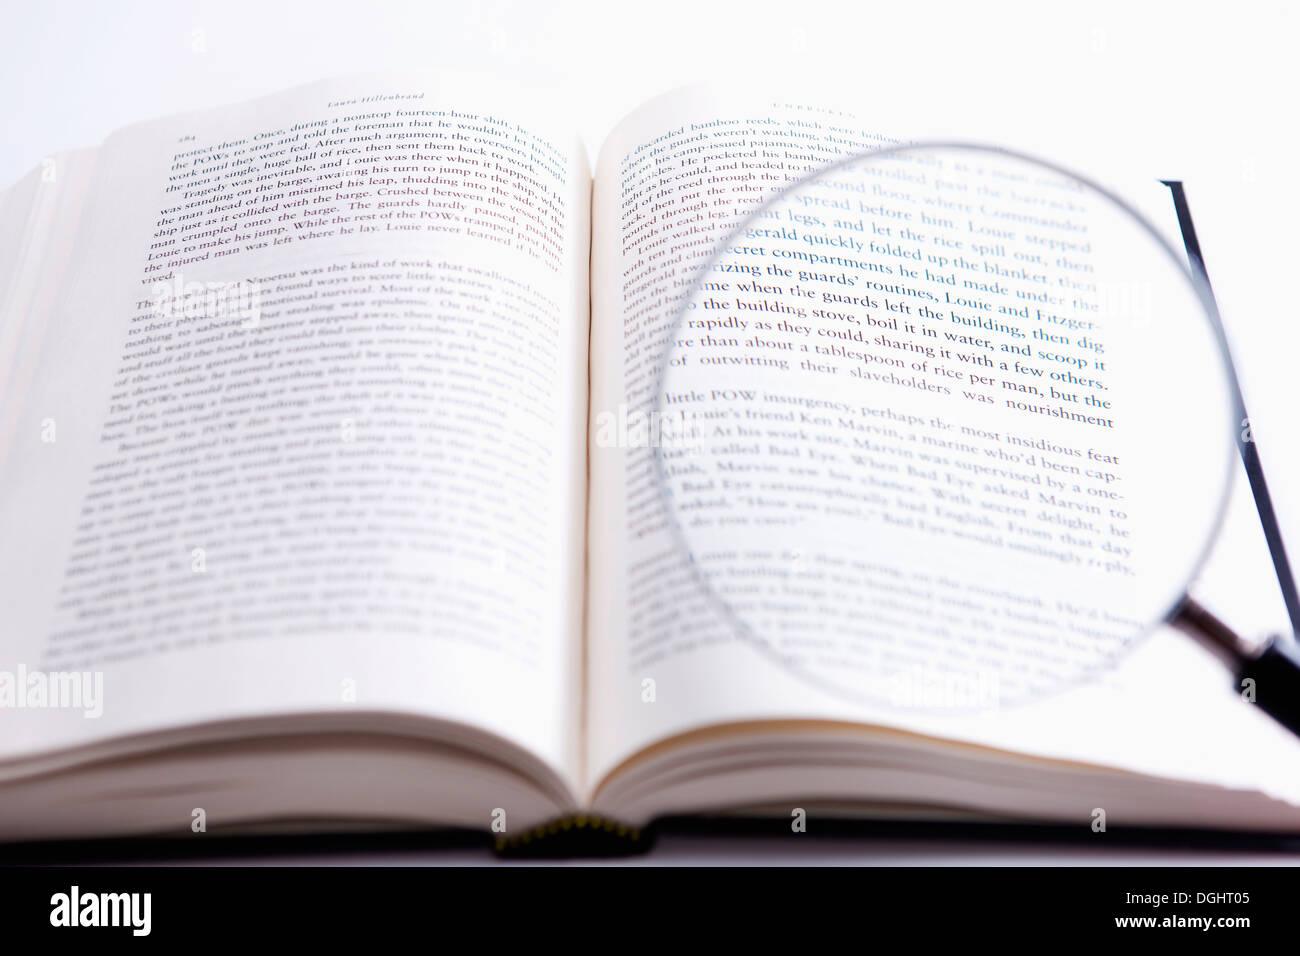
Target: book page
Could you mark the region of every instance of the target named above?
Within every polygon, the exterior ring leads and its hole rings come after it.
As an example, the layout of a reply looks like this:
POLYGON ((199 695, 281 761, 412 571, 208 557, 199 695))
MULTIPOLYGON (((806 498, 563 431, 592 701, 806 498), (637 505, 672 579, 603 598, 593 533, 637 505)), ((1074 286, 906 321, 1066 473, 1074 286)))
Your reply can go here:
POLYGON ((518 91, 496 91, 477 80, 387 75, 321 83, 237 106, 159 120, 117 133, 100 148, 70 272, 60 278, 31 379, 4 442, 0 507, 0 602, 6 608, 0 670, 12 675, 62 672, 87 675, 87 707, 44 707, 29 696, 5 710, 0 759, 187 725, 315 712, 381 730, 385 713, 433 717, 526 749, 562 779, 576 774, 584 531, 587 308, 590 176, 585 151, 568 125, 518 91))
MULTIPOLYGON (((846 154, 907 139, 960 139, 972 133, 899 114, 898 103, 867 104, 849 113, 807 97, 765 97, 755 92, 687 91, 654 101, 632 115, 607 141, 598 164, 593 211, 593 294, 589 642, 590 786, 638 751, 679 733, 721 723, 758 720, 839 720, 882 725, 1025 753, 1298 796, 1294 782, 1268 768, 1297 755, 1296 743, 1236 696, 1229 673, 1183 636, 1161 628, 1103 677, 1032 704, 951 716, 904 707, 877 707, 826 694, 735 638, 689 573, 665 521, 645 416, 654 406, 657 369, 676 304, 719 241, 754 207, 793 176, 846 154)), ((1226 531, 1195 590, 1247 633, 1263 634, 1283 626, 1286 619, 1245 482, 1237 481, 1226 531)), ((1159 207, 1155 179, 1137 181, 1145 212, 1159 207)), ((801 303, 769 289, 762 295, 777 308, 797 309, 801 303)))

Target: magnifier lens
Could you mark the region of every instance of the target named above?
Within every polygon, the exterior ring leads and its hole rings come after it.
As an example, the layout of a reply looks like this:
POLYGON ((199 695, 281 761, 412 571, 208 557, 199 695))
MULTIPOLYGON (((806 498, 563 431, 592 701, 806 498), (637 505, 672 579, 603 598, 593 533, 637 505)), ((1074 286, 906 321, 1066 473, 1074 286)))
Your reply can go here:
POLYGON ((860 156, 797 182, 753 213, 716 253, 683 303, 661 365, 657 461, 666 502, 684 555, 736 638, 750 643, 784 672, 843 696, 878 704, 957 710, 1014 704, 1065 688, 1111 663, 1179 602, 1218 528, 1234 465, 1235 391, 1207 298, 1169 247, 1137 215, 1101 189, 1047 164, 998 150, 969 146, 915 146, 860 156))

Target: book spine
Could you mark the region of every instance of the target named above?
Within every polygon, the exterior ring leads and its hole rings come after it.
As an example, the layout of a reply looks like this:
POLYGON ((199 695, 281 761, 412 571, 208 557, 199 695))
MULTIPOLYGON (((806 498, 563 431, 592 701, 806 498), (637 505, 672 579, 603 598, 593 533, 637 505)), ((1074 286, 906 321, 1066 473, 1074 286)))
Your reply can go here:
POLYGON ((565 816, 539 825, 516 835, 497 834, 493 848, 499 856, 510 858, 546 858, 584 856, 621 856, 645 853, 653 841, 652 831, 648 828, 631 826, 603 816, 588 813, 565 816))

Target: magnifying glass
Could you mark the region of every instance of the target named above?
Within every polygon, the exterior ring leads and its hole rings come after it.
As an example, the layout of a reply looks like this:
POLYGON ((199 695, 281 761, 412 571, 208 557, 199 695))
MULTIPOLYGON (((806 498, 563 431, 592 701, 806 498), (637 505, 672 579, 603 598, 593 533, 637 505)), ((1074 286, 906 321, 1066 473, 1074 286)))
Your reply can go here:
POLYGON ((1224 518, 1239 449, 1240 396, 1213 298, 1144 218, 1102 187, 1052 164, 1001 149, 968 144, 921 144, 856 155, 800 179, 753 211, 717 250, 683 300, 661 362, 655 424, 655 457, 665 504, 683 557, 731 633, 791 675, 838 696, 875 705, 955 711, 1015 705, 1067 690, 1109 669, 1160 623, 1171 623, 1200 640, 1255 686, 1257 704, 1300 733, 1300 660, 1288 641, 1254 647, 1187 596, 1224 518))

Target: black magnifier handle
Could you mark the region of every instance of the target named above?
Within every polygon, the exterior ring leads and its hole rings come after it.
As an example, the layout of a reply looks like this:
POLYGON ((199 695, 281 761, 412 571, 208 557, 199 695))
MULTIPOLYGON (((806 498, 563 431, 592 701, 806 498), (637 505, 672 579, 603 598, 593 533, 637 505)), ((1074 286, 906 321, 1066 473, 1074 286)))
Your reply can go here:
POLYGON ((1300 736, 1300 655, 1294 642, 1275 637, 1268 640, 1262 647, 1252 647, 1235 632, 1201 605, 1188 596, 1170 618, 1169 623, 1195 638, 1233 669, 1237 677, 1237 689, 1245 700, 1251 701, 1292 732, 1300 736))

